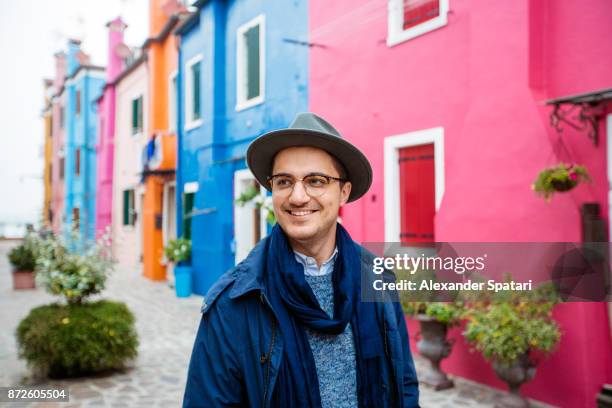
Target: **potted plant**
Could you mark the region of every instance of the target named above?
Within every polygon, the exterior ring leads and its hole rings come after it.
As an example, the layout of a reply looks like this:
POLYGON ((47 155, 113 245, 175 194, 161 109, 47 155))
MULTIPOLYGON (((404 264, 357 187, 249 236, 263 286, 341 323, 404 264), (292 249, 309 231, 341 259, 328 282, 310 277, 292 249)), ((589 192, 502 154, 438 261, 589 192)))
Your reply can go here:
POLYGON ((109 241, 103 238, 96 243, 86 242, 73 231, 72 240, 64 240, 53 236, 41 237, 37 251, 36 263, 37 283, 50 293, 61 297, 64 301, 36 307, 19 323, 16 334, 20 357, 26 360, 29 366, 39 373, 54 378, 73 377, 123 368, 128 360, 135 358, 137 354, 138 338, 134 323, 134 316, 124 303, 104 300, 88 301, 89 297, 102 291, 114 263, 110 257, 109 241))
POLYGON ((23 243, 12 249, 11 250, 8 255, 9 260, 13 267, 12 275, 13 277, 13 288, 16 290, 27 289, 31 289, 35 288, 35 272, 36 258, 35 249, 33 243, 29 237, 26 237, 23 243))
POLYGON ((425 357, 430 364, 424 372, 419 374, 419 381, 431 386, 436 390, 441 390, 453 387, 454 383, 440 367, 441 361, 450 355, 453 343, 447 339, 448 328, 459 325, 463 311, 462 302, 414 302, 402 301, 403 310, 406 314, 414 317, 419 322, 420 331, 417 335, 417 347, 419 354, 425 357))
POLYGON ((581 183, 590 181, 589 175, 585 167, 579 165, 561 163, 552 167, 546 168, 540 172, 532 187, 536 194, 542 196, 548 203, 555 192, 566 192, 571 190, 581 183))
POLYGON ((169 240, 167 245, 164 249, 165 256, 168 262, 172 262, 174 266, 175 288, 177 297, 190 297, 192 290, 192 269, 190 264, 191 252, 191 240, 182 237, 174 240, 169 240))
POLYGON ((266 221, 270 226, 274 226, 276 223, 276 218, 273 209, 271 198, 265 192, 261 193, 258 186, 252 185, 247 188, 234 202, 240 206, 244 206, 253 203, 258 210, 263 209, 266 214, 266 221))
POLYGON ((557 301, 555 297, 540 296, 543 292, 536 289, 532 299, 521 299, 514 295, 503 294, 507 299, 502 301, 495 300, 471 306, 465 315, 468 321, 464 333, 465 338, 490 362, 498 377, 509 385, 509 393, 498 401, 496 407, 528 407, 530 403, 520 395, 520 386, 529 381, 535 376, 537 361, 535 357, 539 354, 552 352, 558 343, 560 336, 559 326, 552 317, 552 310, 557 301))

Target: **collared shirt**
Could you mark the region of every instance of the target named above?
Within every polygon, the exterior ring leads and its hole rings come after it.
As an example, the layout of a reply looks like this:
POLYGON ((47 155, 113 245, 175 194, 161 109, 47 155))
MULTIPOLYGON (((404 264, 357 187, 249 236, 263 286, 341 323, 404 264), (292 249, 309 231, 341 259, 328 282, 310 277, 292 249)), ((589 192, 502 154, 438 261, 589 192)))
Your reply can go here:
POLYGON ((329 259, 324 262, 319 269, 315 258, 305 255, 294 250, 295 257, 298 262, 304 266, 304 274, 307 276, 322 276, 332 272, 338 252, 337 246, 333 252, 329 259))

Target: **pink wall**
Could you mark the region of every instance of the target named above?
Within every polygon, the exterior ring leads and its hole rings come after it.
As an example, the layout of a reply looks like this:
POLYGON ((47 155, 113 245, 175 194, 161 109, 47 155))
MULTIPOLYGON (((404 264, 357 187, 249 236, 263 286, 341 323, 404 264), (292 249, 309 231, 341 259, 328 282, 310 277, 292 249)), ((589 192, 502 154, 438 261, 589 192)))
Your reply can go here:
POLYGON ((99 114, 98 119, 97 169, 97 183, 96 228, 97 234, 103 233, 106 229, 111 227, 112 215, 112 195, 114 148, 115 120, 115 86, 114 81, 122 71, 124 64, 123 58, 119 55, 118 50, 123 41, 123 33, 126 26, 119 16, 107 24, 108 30, 108 65, 106 83, 102 96, 98 103, 99 114))
MULTIPOLYGON (((444 130, 445 192, 435 219, 436 241, 580 241, 579 206, 585 202, 599 202, 607 219, 606 136, 596 148, 583 133, 567 130, 563 133, 566 149, 561 148, 558 134, 550 128, 546 99, 612 87, 612 55, 604 38, 612 38, 612 3, 602 0, 591 1, 587 7, 578 0, 550 0, 499 2, 450 0, 450 12, 446 26, 390 48, 386 46, 387 28, 387 3, 362 0, 310 1, 310 41, 326 47, 311 47, 309 96, 311 110, 324 116, 368 155, 375 172, 372 188, 364 198, 344 208, 343 219, 356 241, 384 241, 384 166, 383 141, 385 137, 441 126, 444 130), (595 183, 554 198, 548 205, 529 189, 540 169, 560 161, 574 161, 588 166, 595 183)), ((562 304, 555 314, 564 331, 558 352, 540 364, 535 380, 523 388, 529 397, 564 407, 594 406, 595 395, 603 383, 612 381, 612 346, 606 304, 562 304)), ((452 355, 444 364, 448 372, 502 388, 488 364, 459 341, 452 355)))

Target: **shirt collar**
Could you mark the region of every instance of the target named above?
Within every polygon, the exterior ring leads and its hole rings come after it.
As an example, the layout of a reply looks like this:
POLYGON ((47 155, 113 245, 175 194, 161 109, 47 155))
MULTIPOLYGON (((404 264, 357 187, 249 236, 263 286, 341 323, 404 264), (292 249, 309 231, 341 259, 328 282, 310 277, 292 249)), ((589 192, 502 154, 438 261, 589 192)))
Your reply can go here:
POLYGON ((294 250, 295 259, 304 267, 304 271, 305 275, 314 276, 320 276, 325 275, 332 272, 336 257, 337 257, 338 251, 337 247, 335 247, 333 252, 329 259, 328 259, 322 264, 320 268, 317 265, 315 258, 308 256, 294 250))

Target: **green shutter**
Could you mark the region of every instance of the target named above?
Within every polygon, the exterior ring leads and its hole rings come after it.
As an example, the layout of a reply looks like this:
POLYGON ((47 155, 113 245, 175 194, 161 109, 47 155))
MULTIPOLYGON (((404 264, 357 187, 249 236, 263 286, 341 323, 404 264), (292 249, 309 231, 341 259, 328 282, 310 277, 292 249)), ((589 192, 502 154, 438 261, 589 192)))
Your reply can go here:
POLYGON ((188 238, 186 239, 191 239, 191 230, 192 218, 191 213, 193 209, 194 205, 194 201, 195 195, 194 193, 184 193, 183 214, 183 237, 188 238))
POLYGON ((132 102, 132 134, 136 134, 137 132, 137 123, 138 107, 138 103, 137 99, 133 99, 132 102))
POLYGON ((193 80, 192 82, 193 86, 192 93, 193 97, 192 104, 193 108, 192 115, 193 120, 197 120, 197 119, 201 118, 200 103, 200 71, 201 63, 197 61, 192 67, 192 76, 193 80))
POLYGON ((138 97, 138 108, 137 127, 140 133, 143 129, 143 96, 138 97))
POLYGON ((123 225, 129 225, 129 207, 130 191, 128 190, 124 190, 123 193, 123 225))
POLYGON ((260 26, 258 25, 246 31, 245 36, 247 55, 247 100, 258 97, 260 94, 260 39, 259 34, 260 30, 260 26))

